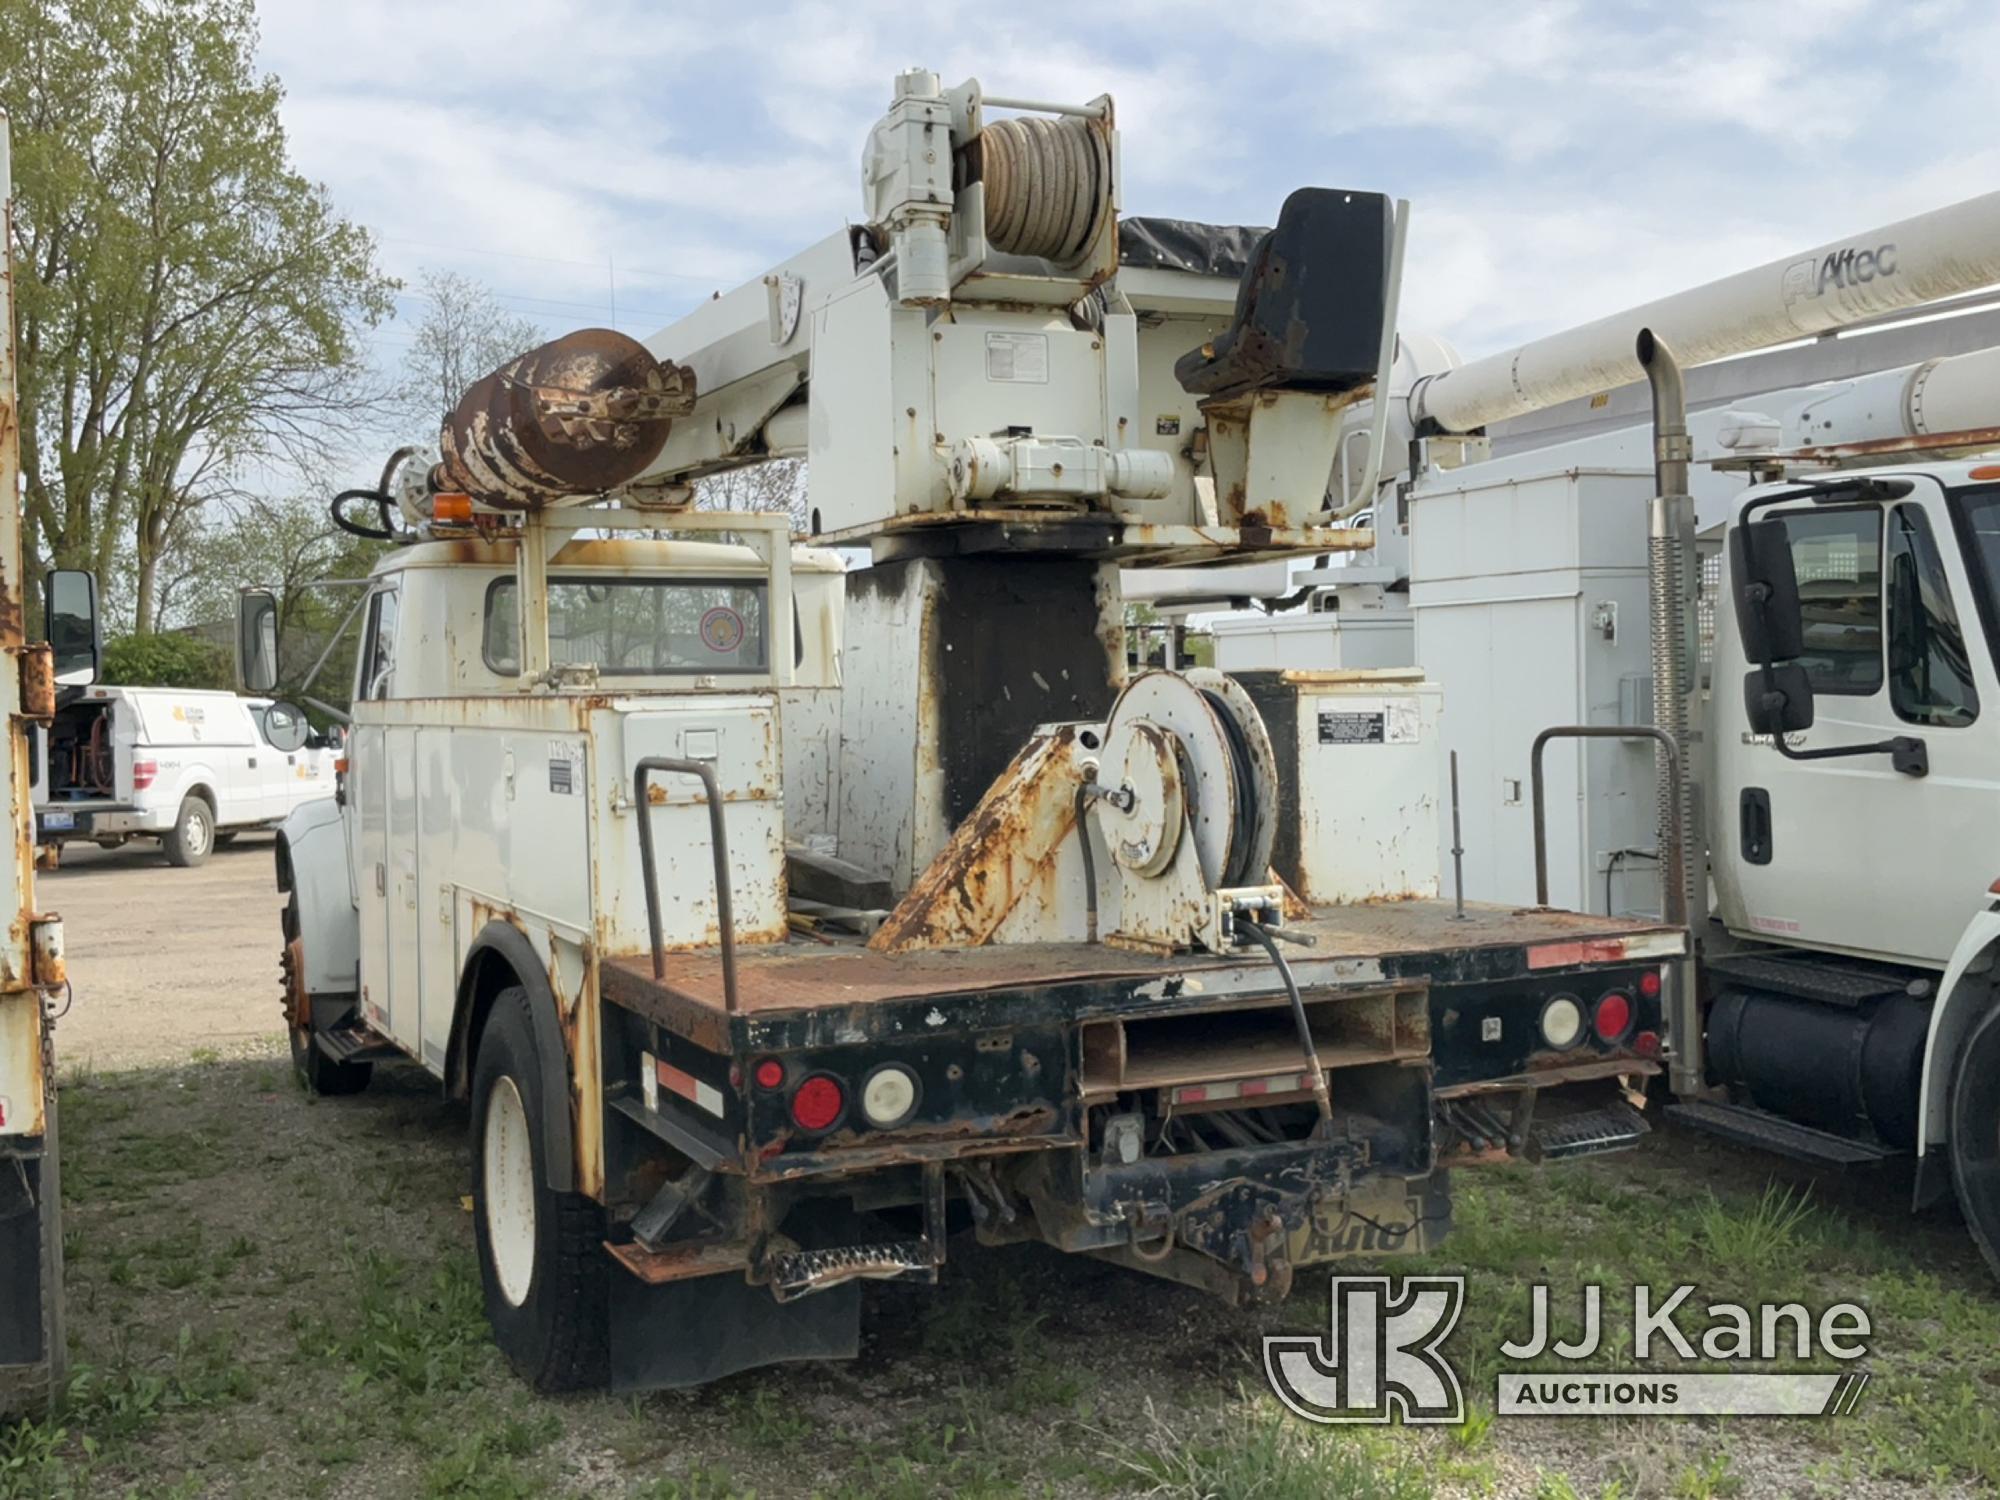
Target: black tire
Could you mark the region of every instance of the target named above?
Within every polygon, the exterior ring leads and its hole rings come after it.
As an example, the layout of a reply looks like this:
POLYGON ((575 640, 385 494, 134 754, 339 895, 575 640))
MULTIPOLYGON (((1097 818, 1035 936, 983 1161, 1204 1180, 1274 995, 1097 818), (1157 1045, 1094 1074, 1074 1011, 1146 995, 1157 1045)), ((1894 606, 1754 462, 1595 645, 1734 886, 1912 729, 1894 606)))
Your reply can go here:
POLYGON ((166 833, 162 841, 163 852, 170 863, 180 867, 195 867, 206 861, 215 844, 215 813, 209 803, 198 794, 190 794, 181 804, 173 828, 166 833))
POLYGON ((1950 1103, 1950 1146, 1954 1185, 1962 1213, 1993 1274, 2000 1278, 2000 1007, 1995 1007, 1975 1027, 1956 1063, 1950 1103))
POLYGON ((309 1025, 300 1025, 295 1015, 294 991, 299 978, 293 971, 302 958, 296 945, 301 929, 295 890, 280 913, 284 943, 281 950, 282 1006, 288 1031, 294 1068, 309 1092, 321 1096, 348 1096, 365 1090, 372 1078, 372 1063, 335 1061, 317 1045, 309 1025))
POLYGON ((544 1108, 539 1057, 527 992, 516 985, 497 994, 479 1039, 473 1072, 471 1126, 475 1229, 486 1308, 496 1343, 518 1374, 538 1391, 549 1393, 602 1387, 608 1380, 608 1275, 602 1208, 583 1196, 550 1190, 541 1129, 544 1108), (525 1137, 525 1161, 518 1145, 495 1154, 489 1149, 489 1128, 496 1144, 525 1137), (496 1260, 496 1239, 512 1245, 507 1274, 496 1260), (532 1219, 523 1232, 518 1206, 531 1206, 532 1219), (521 1112, 511 1133, 506 1122, 516 1105, 521 1112))

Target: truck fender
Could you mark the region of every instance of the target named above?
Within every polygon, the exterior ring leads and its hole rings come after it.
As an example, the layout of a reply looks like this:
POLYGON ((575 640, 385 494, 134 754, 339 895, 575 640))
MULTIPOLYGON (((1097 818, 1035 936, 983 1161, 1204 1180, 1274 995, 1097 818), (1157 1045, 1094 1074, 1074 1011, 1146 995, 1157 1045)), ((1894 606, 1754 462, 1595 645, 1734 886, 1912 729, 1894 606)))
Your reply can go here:
MULTIPOLYGON (((488 922, 470 944, 458 983, 446 1063, 447 1095, 461 1099, 469 1097, 473 1040, 493 997, 511 985, 520 984, 527 992, 541 1070, 544 1101, 573 1101, 566 1046, 558 1020, 558 1006, 543 963, 526 934, 506 920, 496 919, 488 922)), ((575 1191, 574 1129, 571 1108, 545 1110, 541 1124, 549 1188, 560 1193, 575 1191)))
POLYGON ((297 805, 278 827, 276 845, 277 890, 296 897, 304 959, 303 982, 307 994, 332 993, 351 995, 358 993, 359 921, 343 814, 335 799, 330 797, 297 805))
POLYGON ((1967 1038, 1995 999, 1996 957, 2000 957, 2000 910, 1984 904, 1963 932, 1939 985, 1938 997, 1932 1009, 1924 1059, 1920 1094, 1916 1154, 1921 1164, 1932 1150, 1948 1143, 1951 1091, 1957 1058, 1967 1038))

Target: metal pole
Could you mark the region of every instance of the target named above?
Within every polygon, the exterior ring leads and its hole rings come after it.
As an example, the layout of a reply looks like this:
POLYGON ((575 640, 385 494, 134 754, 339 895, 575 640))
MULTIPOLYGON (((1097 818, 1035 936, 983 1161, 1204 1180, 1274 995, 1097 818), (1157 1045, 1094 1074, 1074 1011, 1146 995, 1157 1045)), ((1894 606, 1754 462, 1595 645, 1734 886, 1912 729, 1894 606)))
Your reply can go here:
MULTIPOLYGON (((1679 772, 1679 750, 1669 733, 1654 726, 1575 725, 1550 727, 1537 734, 1531 749, 1531 801, 1534 841, 1536 903, 1540 908, 1549 905, 1546 833, 1544 811, 1545 791, 1542 754, 1548 741, 1557 738, 1596 739, 1651 739, 1665 754, 1676 777, 1679 772)), ((1664 918, 1670 925, 1686 929, 1688 914, 1680 875, 1685 863, 1676 828, 1661 858, 1664 918)))
POLYGON ((634 770, 634 792, 654 975, 657 981, 665 978, 665 962, 648 791, 650 777, 655 771, 695 776, 702 784, 709 817, 715 873, 715 891, 726 1013, 734 1015, 738 1007, 733 925, 723 798, 713 769, 707 762, 669 757, 643 757, 634 770))
POLYGON ((1455 904, 1454 920, 1465 920, 1463 880, 1461 814, 1457 751, 1450 752, 1450 783, 1453 843, 1452 850, 1454 870, 1455 904))

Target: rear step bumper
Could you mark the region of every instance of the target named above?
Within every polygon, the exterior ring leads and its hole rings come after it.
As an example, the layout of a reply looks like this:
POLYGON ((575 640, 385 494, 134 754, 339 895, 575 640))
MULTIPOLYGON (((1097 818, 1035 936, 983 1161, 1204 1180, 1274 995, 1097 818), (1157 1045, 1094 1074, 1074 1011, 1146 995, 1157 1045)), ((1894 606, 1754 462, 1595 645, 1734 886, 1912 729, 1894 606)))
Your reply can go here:
POLYGON ((1559 1160, 1631 1149, 1652 1131, 1643 1114, 1622 1102, 1537 1123, 1531 1133, 1530 1155, 1545 1161, 1559 1160))
POLYGON ((1905 1153, 1873 1143, 1853 1139, 1797 1123, 1764 1111, 1737 1105, 1696 1101, 1671 1104, 1665 1112, 1674 1123, 1736 1143, 1818 1165, 1846 1169, 1873 1164, 1905 1153))

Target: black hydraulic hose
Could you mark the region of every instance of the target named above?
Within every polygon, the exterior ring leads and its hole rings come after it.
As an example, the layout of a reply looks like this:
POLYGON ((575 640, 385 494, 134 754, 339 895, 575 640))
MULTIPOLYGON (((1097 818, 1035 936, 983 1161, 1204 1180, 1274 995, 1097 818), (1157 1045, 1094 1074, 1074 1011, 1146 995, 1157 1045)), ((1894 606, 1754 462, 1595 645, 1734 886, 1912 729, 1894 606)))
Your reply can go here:
POLYGON ((1323 1123, 1330 1128, 1332 1120, 1330 1096, 1311 1033, 1301 993, 1287 961, 1269 932, 1257 922, 1238 915, 1236 922, 1237 930, 1246 932, 1263 948, 1279 972, 1289 999, 1299 1039, 1310 1073, 1311 1084, 1323 1123))
POLYGON ((344 532, 363 539, 385 541, 396 540, 397 534, 391 524, 389 512, 390 500, 386 493, 377 490, 361 488, 341 491, 334 496, 330 505, 330 516, 336 526, 344 532), (344 511, 348 502, 359 499, 376 506, 381 523, 379 527, 372 527, 350 519, 344 511))
POLYGON ((1225 888, 1249 884, 1261 874, 1250 868, 1255 851, 1257 784, 1247 739, 1232 707, 1219 692, 1200 688, 1201 695, 1208 703, 1220 723, 1229 755, 1233 791, 1234 814, 1229 845, 1218 883, 1225 888))

